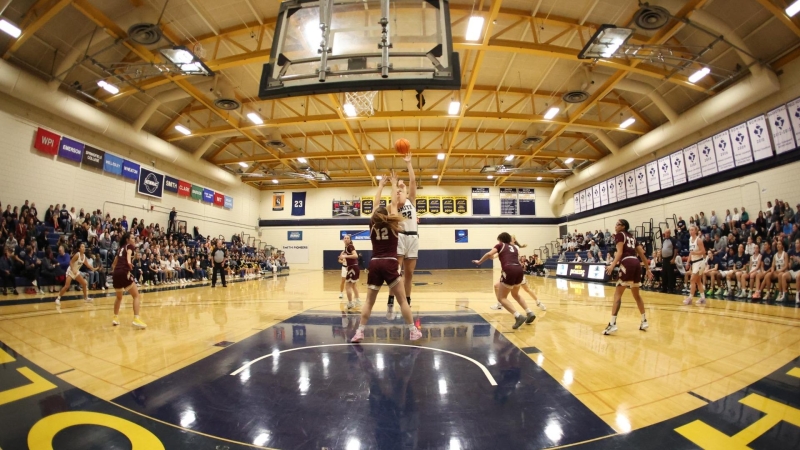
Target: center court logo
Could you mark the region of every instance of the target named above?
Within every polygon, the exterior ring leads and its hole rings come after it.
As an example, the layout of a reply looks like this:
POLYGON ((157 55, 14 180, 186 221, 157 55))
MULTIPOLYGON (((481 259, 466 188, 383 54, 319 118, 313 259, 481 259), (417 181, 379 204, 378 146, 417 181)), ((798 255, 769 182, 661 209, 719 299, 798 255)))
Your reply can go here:
POLYGON ((151 194, 155 193, 158 189, 160 184, 157 177, 153 173, 149 173, 145 178, 143 182, 145 189, 151 194))

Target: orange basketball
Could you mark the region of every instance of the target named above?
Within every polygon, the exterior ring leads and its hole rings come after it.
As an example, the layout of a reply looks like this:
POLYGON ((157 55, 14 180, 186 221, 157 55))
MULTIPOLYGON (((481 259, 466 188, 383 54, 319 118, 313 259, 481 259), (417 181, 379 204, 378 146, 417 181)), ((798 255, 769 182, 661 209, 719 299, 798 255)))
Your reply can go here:
POLYGON ((410 143, 406 138, 402 138, 397 140, 394 144, 395 150, 399 153, 405 155, 410 149, 410 143))

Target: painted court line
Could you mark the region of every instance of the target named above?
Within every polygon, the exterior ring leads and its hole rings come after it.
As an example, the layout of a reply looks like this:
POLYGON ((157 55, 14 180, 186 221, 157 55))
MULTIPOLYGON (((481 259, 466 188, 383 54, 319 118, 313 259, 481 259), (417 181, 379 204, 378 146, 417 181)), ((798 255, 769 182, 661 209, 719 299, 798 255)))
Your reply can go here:
POLYGON ((343 344, 328 344, 312 346, 293 348, 267 354, 245 364, 229 375, 236 376, 244 370, 254 364, 264 359, 284 353, 300 350, 327 347, 360 345, 363 346, 384 346, 405 347, 442 352, 463 358, 471 362, 480 368, 492 386, 497 386, 495 379, 484 365, 473 359, 464 355, 450 351, 436 348, 401 344, 377 343, 343 344))

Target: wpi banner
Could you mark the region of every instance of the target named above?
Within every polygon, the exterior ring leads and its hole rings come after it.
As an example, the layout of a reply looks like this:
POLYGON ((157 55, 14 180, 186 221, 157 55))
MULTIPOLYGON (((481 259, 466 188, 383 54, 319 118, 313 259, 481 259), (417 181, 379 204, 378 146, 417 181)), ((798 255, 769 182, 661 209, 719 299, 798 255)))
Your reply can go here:
POLYGON ((202 197, 203 202, 210 203, 214 203, 214 191, 213 191, 209 189, 203 188, 202 195, 203 199, 202 197))
POLYGON ((178 182, 178 195, 184 196, 188 196, 187 197, 192 195, 192 186, 190 183, 180 180, 178 182))
POLYGON ((105 152, 103 151, 87 145, 85 146, 83 154, 82 165, 98 169, 103 169, 104 165, 104 160, 105 152))
POLYGON ((61 138, 60 136, 47 130, 40 128, 38 128, 34 144, 34 148, 44 153, 52 155, 57 155, 61 138))
POLYGON ((145 168, 140 168, 139 173, 139 177, 137 185, 137 192, 140 194, 160 198, 162 198, 164 185, 164 175, 145 168))
POLYGON ((223 206, 224 204, 224 194, 214 192, 214 199, 213 201, 215 206, 223 206))
POLYGON ((224 203, 223 207, 226 209, 232 209, 233 207, 233 198, 229 196, 225 195, 227 196, 224 196, 224 203))
POLYGON ((164 190, 169 191, 167 192, 177 193, 178 191, 179 186, 179 182, 180 181, 175 178, 168 176, 165 175, 164 184, 164 190))
POLYGON ((139 164, 137 164, 127 160, 123 160, 122 173, 123 177, 138 181, 139 177, 140 168, 139 164))
POLYGON ((82 156, 84 148, 84 144, 67 138, 62 138, 61 141, 58 152, 58 157, 66 159, 80 163, 82 160, 82 156))
POLYGON ((121 175, 122 173, 123 159, 114 155, 110 154, 106 154, 104 160, 104 171, 108 172, 115 175, 121 175))

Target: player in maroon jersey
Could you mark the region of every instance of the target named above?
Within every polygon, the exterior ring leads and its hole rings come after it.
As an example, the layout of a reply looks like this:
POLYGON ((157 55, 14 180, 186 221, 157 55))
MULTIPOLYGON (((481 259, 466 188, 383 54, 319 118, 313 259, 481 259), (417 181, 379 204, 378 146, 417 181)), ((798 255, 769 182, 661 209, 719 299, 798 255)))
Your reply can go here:
POLYGON ((357 285, 360 274, 360 269, 358 263, 358 255, 351 240, 351 236, 347 233, 344 237, 345 250, 340 254, 340 258, 346 259, 346 290, 348 299, 347 308, 351 309, 362 304, 358 293, 357 285))
POLYGON ((118 317, 124 291, 126 290, 133 296, 133 302, 134 318, 132 325, 138 328, 146 328, 147 326, 140 318, 139 314, 140 310, 140 298, 137 287, 130 273, 133 267, 133 254, 136 250, 133 244, 134 240, 130 233, 125 233, 120 240, 120 247, 112 264, 112 276, 113 286, 116 292, 116 298, 114 306, 114 315, 112 323, 115 327, 120 324, 118 317))
POLYGON ((511 327, 516 330, 524 323, 531 323, 537 318, 525 301, 519 295, 519 290, 524 280, 524 270, 519 261, 519 249, 512 243, 512 236, 508 233, 504 232, 497 236, 498 244, 488 252, 479 260, 473 260, 474 264, 479 265, 490 259, 496 254, 501 264, 501 277, 498 283, 494 286, 497 299, 500 304, 515 317, 515 324, 511 327), (507 298, 509 293, 525 309, 526 315, 517 312, 507 298))
POLYGON ((602 334, 608 335, 617 331, 616 320, 621 304, 621 299, 626 287, 630 287, 641 316, 640 330, 645 331, 649 326, 646 317, 643 302, 639 292, 639 287, 641 283, 641 265, 645 265, 647 278, 652 280, 653 276, 643 249, 629 232, 629 222, 623 218, 616 221, 614 238, 616 246, 616 251, 613 262, 608 267, 606 271, 610 275, 617 264, 620 264, 619 277, 614 295, 611 320, 602 334))
MULTIPOLYGON (((404 217, 398 215, 396 202, 390 202, 388 212, 385 207, 377 207, 372 216, 370 226, 370 236, 373 248, 372 258, 369 263, 367 301, 362 309, 360 325, 350 342, 359 343, 364 337, 364 331, 369 319, 379 291, 384 282, 390 287, 390 294, 394 295, 400 305, 402 315, 409 333, 409 339, 413 341, 421 338, 421 333, 414 324, 411 310, 406 298, 403 279, 398 270, 399 265, 397 257, 398 233, 401 229, 400 224, 404 217)), ((380 194, 386 183, 388 177, 384 176, 380 180, 376 198, 380 200, 380 194)), ((393 171, 390 178, 393 192, 397 189, 397 177, 393 171)))

